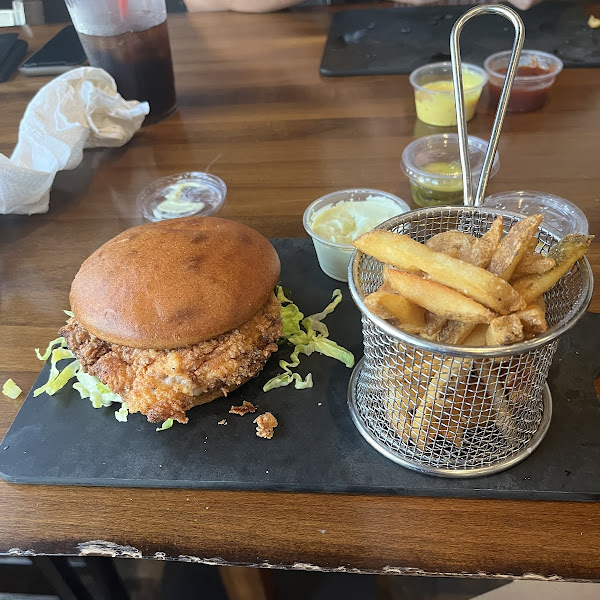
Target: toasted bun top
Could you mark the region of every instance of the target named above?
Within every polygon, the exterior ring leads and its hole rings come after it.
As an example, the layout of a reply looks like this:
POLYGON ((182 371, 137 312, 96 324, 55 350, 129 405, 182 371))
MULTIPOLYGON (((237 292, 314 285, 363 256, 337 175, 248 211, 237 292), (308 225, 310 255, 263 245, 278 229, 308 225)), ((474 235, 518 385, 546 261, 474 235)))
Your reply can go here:
POLYGON ((107 242, 84 261, 72 284, 69 302, 75 318, 91 333, 106 341, 138 348, 171 349, 199 343, 237 327, 249 319, 263 306, 278 280, 280 272, 279 257, 270 242, 256 231, 239 223, 215 217, 189 217, 147 224, 129 229, 107 242))

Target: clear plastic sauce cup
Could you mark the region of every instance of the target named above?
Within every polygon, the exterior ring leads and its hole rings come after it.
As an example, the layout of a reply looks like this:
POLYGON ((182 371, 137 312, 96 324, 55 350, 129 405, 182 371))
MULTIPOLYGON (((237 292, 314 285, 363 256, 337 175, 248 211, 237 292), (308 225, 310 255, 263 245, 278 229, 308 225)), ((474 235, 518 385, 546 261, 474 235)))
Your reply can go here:
MULTIPOLYGON (((404 149, 402 157, 402 169, 410 181, 413 201, 420 207, 463 204, 463 190, 462 173, 458 140, 458 135, 453 133, 446 133, 427 136, 413 141, 404 149)), ((468 136, 470 162, 474 192, 479 181, 488 144, 485 140, 474 136, 468 136)), ((499 156, 497 152, 491 168, 490 178, 494 176, 499 168, 499 156)))
POLYGON ((137 198, 137 206, 147 220, 154 221, 198 215, 206 216, 217 212, 225 201, 227 190, 225 182, 220 178, 214 175, 202 172, 187 172, 168 176, 154 181, 141 191, 137 198))
MULTIPOLYGON (((410 75, 410 82, 414 89, 417 117, 425 123, 436 126, 450 126, 457 125, 451 62, 442 62, 429 64, 415 69, 410 75)), ((478 66, 467 63, 462 63, 462 71, 465 107, 465 116, 468 122, 473 116, 483 88, 487 81, 488 77, 485 71, 478 66)))
MULTIPOLYGON (((520 56, 518 70, 513 85, 507 108, 508 112, 529 112, 539 109, 546 103, 549 91, 563 67, 563 63, 558 57, 545 52, 534 50, 523 50, 520 56)), ((489 56, 484 63, 484 67, 489 77, 489 99, 492 106, 496 106, 499 100, 511 55, 511 51, 502 51, 489 56)))
POLYGON ((524 190, 498 193, 487 197, 484 201, 484 206, 518 213, 526 215, 543 214, 543 224, 550 228, 562 237, 568 234, 574 233, 587 235, 589 230, 587 218, 580 208, 564 198, 543 192, 524 190))
POLYGON ((403 200, 392 194, 374 189, 349 189, 331 193, 318 199, 308 206, 303 215, 303 224, 306 231, 312 238, 320 267, 329 276, 336 280, 346 282, 348 278, 348 267, 354 247, 350 243, 359 235, 368 231, 392 217, 411 210, 403 200))

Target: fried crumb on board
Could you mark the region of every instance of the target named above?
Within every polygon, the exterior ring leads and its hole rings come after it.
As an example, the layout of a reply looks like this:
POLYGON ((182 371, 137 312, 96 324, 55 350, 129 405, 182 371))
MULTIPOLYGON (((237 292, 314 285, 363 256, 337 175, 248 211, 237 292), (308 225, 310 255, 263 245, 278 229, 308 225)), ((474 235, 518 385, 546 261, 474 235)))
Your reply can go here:
POLYGON ((263 438, 270 439, 273 437, 274 429, 278 424, 278 420, 269 412, 267 412, 262 415, 258 416, 253 422, 257 425, 256 432, 256 436, 263 438))
POLYGON ((222 420, 218 422, 218 425, 227 425, 227 423, 226 419, 222 419, 222 420))
POLYGON ((256 407, 252 403, 244 400, 242 406, 231 406, 229 413, 238 415, 242 416, 248 413, 253 413, 256 411, 256 407))

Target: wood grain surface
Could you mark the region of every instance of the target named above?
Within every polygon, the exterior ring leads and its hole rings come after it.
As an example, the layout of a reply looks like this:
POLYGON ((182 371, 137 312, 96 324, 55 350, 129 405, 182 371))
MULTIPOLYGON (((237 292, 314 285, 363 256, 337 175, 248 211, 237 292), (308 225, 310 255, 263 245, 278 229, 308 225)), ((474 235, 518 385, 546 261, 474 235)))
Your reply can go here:
MULTIPOLYGON (((180 111, 173 118, 142 129, 124 149, 87 151, 78 169, 57 175, 49 213, 40 216, 0 216, 0 382, 10 377, 28 391, 41 367, 32 350, 55 337, 67 307, 70 282, 83 259, 110 237, 142 221, 135 200, 140 189, 159 176, 189 170, 209 170, 225 180, 230 191, 221 215, 251 225, 267 236, 305 236, 300 218, 308 203, 327 192, 349 187, 373 187, 410 199, 409 185, 400 168, 402 150, 413 138, 435 131, 416 121, 412 92, 406 76, 321 79, 318 68, 330 17, 325 9, 264 15, 208 14, 171 17, 170 23, 180 111)), ((177 558, 190 561, 401 573, 444 573, 600 580, 600 504, 294 494, 26 486, 0 482, 0 553, 101 554, 177 558)), ((536 113, 508 116, 499 149, 501 166, 488 191, 539 189, 569 198, 586 212, 592 233, 600 233, 600 170, 597 163, 600 134, 600 70, 574 69, 561 72, 546 108, 536 113)), ((19 122, 29 100, 48 79, 17 76, 1 86, 0 151, 9 155, 17 139, 19 122)), ((25 396, 15 400, 1 398, 0 435, 4 435, 25 396)), ((33 51, 60 28, 50 26, 21 31, 33 51)), ((484 108, 469 125, 469 133, 487 137, 493 112, 484 108)), ((596 241, 588 254, 598 281, 600 272, 600 251, 596 241)), ((590 309, 600 311, 597 293, 590 309)))

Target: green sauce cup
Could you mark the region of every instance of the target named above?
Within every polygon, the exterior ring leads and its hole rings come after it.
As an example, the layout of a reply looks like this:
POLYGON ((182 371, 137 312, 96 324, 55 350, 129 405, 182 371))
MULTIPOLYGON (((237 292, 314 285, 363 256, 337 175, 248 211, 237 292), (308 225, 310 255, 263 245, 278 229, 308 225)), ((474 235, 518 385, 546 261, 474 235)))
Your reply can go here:
MULTIPOLYGON (((458 139, 458 135, 453 133, 443 133, 424 137, 413 141, 405 149, 402 156, 402 170, 410 180, 413 202, 420 207, 451 205, 461 205, 463 201, 463 188, 458 139)), ((485 140, 474 136, 468 136, 469 144, 469 154, 474 190, 479 181, 488 144, 485 140)), ((499 156, 496 152, 489 178, 494 176, 499 168, 499 156)))

